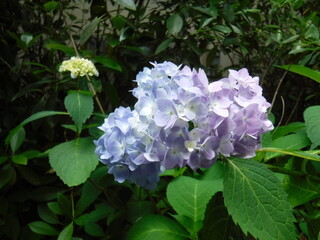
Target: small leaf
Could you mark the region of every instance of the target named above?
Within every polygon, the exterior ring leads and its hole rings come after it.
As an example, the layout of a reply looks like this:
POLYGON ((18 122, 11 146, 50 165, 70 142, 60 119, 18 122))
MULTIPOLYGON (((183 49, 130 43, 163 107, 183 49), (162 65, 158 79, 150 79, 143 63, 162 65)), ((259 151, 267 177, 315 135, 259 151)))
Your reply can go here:
POLYGON ((174 35, 180 32, 183 26, 183 20, 180 15, 176 13, 176 14, 171 15, 167 20, 166 24, 168 32, 173 35, 174 35))
POLYGON ((255 238, 262 240, 295 240, 297 237, 295 231, 294 218, 292 214, 290 205, 287 199, 286 193, 282 189, 279 181, 271 171, 264 165, 253 160, 247 159, 240 159, 235 158, 227 160, 228 164, 224 180, 224 188, 223 192, 225 204, 235 223, 239 224, 242 230, 245 234, 249 233, 255 238))
POLYGON ((46 11, 49 11, 47 12, 57 9, 59 7, 59 3, 56 1, 49 1, 44 4, 43 5, 46 11))
POLYGON ((320 106, 310 106, 312 107, 308 107, 304 112, 304 119, 306 124, 307 134, 312 143, 316 145, 320 145, 320 106))
POLYGON ((91 138, 78 138, 68 142, 62 143, 56 146, 49 151, 49 161, 52 167, 56 172, 57 175, 61 178, 63 182, 69 186, 74 186, 78 185, 82 183, 89 177, 91 172, 95 169, 98 163, 98 159, 94 152, 95 146, 91 138))
POLYGON ((303 76, 310 78, 320 83, 320 71, 317 71, 307 67, 300 65, 281 65, 283 66, 279 66, 279 68, 285 69, 291 72, 296 73, 303 76))
POLYGON ((149 215, 144 217, 134 224, 132 228, 129 230, 127 239, 130 240, 165 240, 163 239, 170 240, 183 240, 189 238, 188 233, 176 222, 166 217, 159 215, 149 215))
POLYGON ((44 221, 51 224, 58 224, 59 222, 57 215, 52 211, 51 211, 47 205, 38 205, 38 207, 37 208, 39 217, 44 221))
POLYGON ((96 62, 100 63, 106 67, 109 68, 116 70, 121 72, 122 70, 122 68, 119 62, 109 57, 103 56, 97 56, 93 57, 94 58, 92 59, 96 62))
POLYGON ((74 226, 73 228, 73 222, 72 222, 64 228, 60 233, 57 240, 71 240, 72 238, 74 226))
POLYGON ((28 224, 29 228, 34 232, 41 235, 55 236, 59 234, 59 233, 54 227, 47 223, 40 221, 36 221, 28 224))
POLYGON ((18 131, 11 137, 10 142, 10 146, 13 153, 14 154, 15 152, 21 145, 25 139, 25 131, 23 127, 20 128, 16 130, 18 131))
POLYGON ((111 21, 113 26, 118 30, 120 31, 125 25, 126 24, 126 20, 123 16, 119 15, 115 15, 117 16, 112 17, 111 21))
POLYGON ((25 156, 21 154, 17 155, 13 155, 12 157, 12 161, 17 164, 22 165, 27 165, 28 161, 28 158, 25 156))
POLYGON ((91 115, 93 111, 93 100, 92 96, 82 91, 71 91, 67 96, 64 101, 65 106, 68 111, 69 112, 71 117, 78 127, 81 129, 82 125, 91 115))
POLYGON ((58 215, 63 215, 63 212, 58 203, 59 202, 48 202, 47 205, 50 210, 54 213, 58 215))
POLYGON ((45 46, 48 50, 49 49, 59 50, 65 53, 70 56, 75 56, 75 54, 74 49, 65 45, 57 43, 46 43, 45 46))
POLYGON ((156 55, 168 48, 170 44, 173 40, 173 38, 170 38, 165 40, 159 44, 155 51, 155 55, 156 55))
POLYGON ((311 24, 307 31, 306 31, 304 35, 306 39, 314 40, 315 41, 319 40, 319 31, 318 27, 317 27, 313 24, 311 24))
POLYGON ((116 2, 118 4, 123 6, 124 7, 134 11, 136 10, 136 6, 133 0, 114 0, 114 2, 116 2))
POLYGON ((228 27, 223 25, 216 25, 212 27, 213 30, 227 34, 233 31, 228 27))
POLYGON ((97 18, 96 16, 90 23, 89 22, 83 30, 80 36, 79 42, 81 46, 86 43, 86 42, 91 36, 95 31, 99 23, 100 23, 102 19, 101 17, 97 18))

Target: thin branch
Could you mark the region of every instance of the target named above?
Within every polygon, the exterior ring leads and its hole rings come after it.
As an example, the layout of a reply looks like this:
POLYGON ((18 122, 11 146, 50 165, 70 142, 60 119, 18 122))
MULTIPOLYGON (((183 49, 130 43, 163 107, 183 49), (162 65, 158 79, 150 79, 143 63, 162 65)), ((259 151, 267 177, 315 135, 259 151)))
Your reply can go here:
POLYGON ((275 91, 275 93, 272 100, 271 105, 271 106, 268 111, 268 114, 270 114, 270 111, 271 113, 273 107, 278 93, 281 85, 289 69, 287 69, 281 78, 279 82, 275 91))

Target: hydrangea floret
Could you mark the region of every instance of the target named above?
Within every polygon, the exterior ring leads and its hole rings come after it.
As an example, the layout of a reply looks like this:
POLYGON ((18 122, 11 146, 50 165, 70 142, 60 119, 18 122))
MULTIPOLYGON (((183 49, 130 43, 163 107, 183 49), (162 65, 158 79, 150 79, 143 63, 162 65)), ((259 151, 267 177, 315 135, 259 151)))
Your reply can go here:
POLYGON ((71 59, 63 61, 59 68, 59 72, 71 71, 70 72, 71 78, 77 78, 78 76, 82 77, 86 75, 87 74, 90 76, 96 75, 94 76, 99 76, 99 74, 96 68, 92 62, 92 61, 89 60, 84 58, 78 57, 71 57, 71 59))
POLYGON ((117 109, 106 118, 104 124, 99 128, 105 132, 96 142, 96 152, 101 162, 109 166, 109 172, 115 176, 115 180, 121 183, 126 180, 148 189, 155 189, 159 180, 159 175, 167 169, 188 166, 194 170, 198 168, 207 168, 214 164, 219 155, 249 158, 255 156, 255 151, 259 146, 262 134, 273 129, 272 123, 268 120, 266 112, 270 105, 263 96, 258 77, 251 77, 245 68, 238 71, 229 70, 229 77, 210 83, 205 73, 201 68, 197 71, 186 66, 182 68, 170 62, 153 63, 153 68, 145 68, 136 76, 137 87, 132 92, 137 101, 133 109, 121 107, 117 109))

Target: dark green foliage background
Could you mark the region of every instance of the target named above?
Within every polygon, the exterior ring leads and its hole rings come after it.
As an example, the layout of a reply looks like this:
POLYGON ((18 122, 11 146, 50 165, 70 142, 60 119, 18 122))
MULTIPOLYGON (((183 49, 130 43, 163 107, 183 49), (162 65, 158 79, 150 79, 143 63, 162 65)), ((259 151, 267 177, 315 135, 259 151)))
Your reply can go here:
MULTIPOLYGON (((238 69, 246 67, 252 75, 259 76, 264 90, 264 95, 270 103, 277 88, 281 84, 272 111, 278 124, 284 125, 296 121, 303 121, 303 110, 319 103, 319 84, 308 79, 276 67, 281 65, 300 64, 318 71, 320 57, 319 22, 320 2, 316 0, 264 0, 260 1, 242 0, 180 1, 176 0, 164 1, 134 1, 136 10, 120 3, 125 1, 93 0, 89 1, 62 0, 58 1, 30 0, 18 1, 0 0, 0 141, 0 239, 28 240, 45 239, 56 239, 59 232, 74 220, 74 239, 124 239, 130 228, 137 219, 149 214, 171 215, 173 211, 165 196, 166 185, 175 175, 163 177, 156 192, 147 192, 135 186, 115 184, 112 176, 106 174, 106 168, 101 164, 84 184, 69 188, 55 175, 49 164, 47 150, 60 143, 74 139, 78 134, 61 125, 72 124, 71 119, 58 116, 53 116, 35 121, 25 126, 25 137, 22 145, 14 151, 4 140, 11 130, 32 114, 43 110, 65 111, 64 99, 68 91, 74 89, 89 91, 84 79, 74 80, 67 74, 58 73, 58 64, 74 55, 69 33, 73 36, 81 56, 94 60, 100 73, 99 78, 93 78, 93 85, 107 114, 119 106, 133 106, 135 100, 129 91, 136 85, 133 81, 137 73, 151 62, 171 61, 177 64, 184 64, 197 68, 203 68, 211 81, 222 78, 229 68, 238 69), (229 58, 230 66, 223 68, 218 59, 221 52, 229 58), (21 153, 28 156, 24 165, 12 157, 21 153), (85 30, 87 24, 100 18, 95 28, 85 30), (53 226, 53 230, 43 223, 53 226)), ((301 220, 299 227, 301 239, 313 239, 319 231, 319 219, 308 216, 318 207, 319 203, 302 205, 295 210, 301 220)), ((248 239, 227 215, 219 194, 210 202, 217 202, 222 210, 211 207, 210 211, 218 211, 228 225, 229 235, 236 239, 248 239)), ((95 129, 104 120, 96 104, 94 114, 87 123, 94 127, 82 128, 81 137, 91 136, 96 139, 101 133, 95 129)), ((185 175, 194 175, 190 170, 186 170, 185 175)), ((201 232, 202 237, 209 239, 205 232, 201 232)))

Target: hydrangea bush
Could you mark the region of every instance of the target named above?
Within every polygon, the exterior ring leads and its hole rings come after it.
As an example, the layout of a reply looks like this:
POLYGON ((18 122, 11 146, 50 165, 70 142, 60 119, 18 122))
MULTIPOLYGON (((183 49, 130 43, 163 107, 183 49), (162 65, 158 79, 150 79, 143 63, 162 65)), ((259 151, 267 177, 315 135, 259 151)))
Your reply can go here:
POLYGON ((244 68, 238 71, 229 70, 229 77, 210 83, 204 71, 191 69, 187 66, 178 66, 170 62, 153 63, 153 68, 145 68, 136 76, 137 87, 131 91, 137 101, 133 109, 120 107, 108 116, 100 128, 105 133, 95 142, 96 148, 96 153, 102 163, 108 165, 110 173, 114 175, 116 181, 121 182, 128 180, 147 189, 155 189, 161 173, 168 169, 188 166, 194 170, 201 168, 207 168, 215 163, 219 155, 227 157, 232 156, 244 158, 252 158, 259 147, 262 134, 273 129, 272 123, 268 120, 266 112, 270 105, 262 95, 262 89, 259 85, 259 77, 250 77, 248 70, 244 68))

